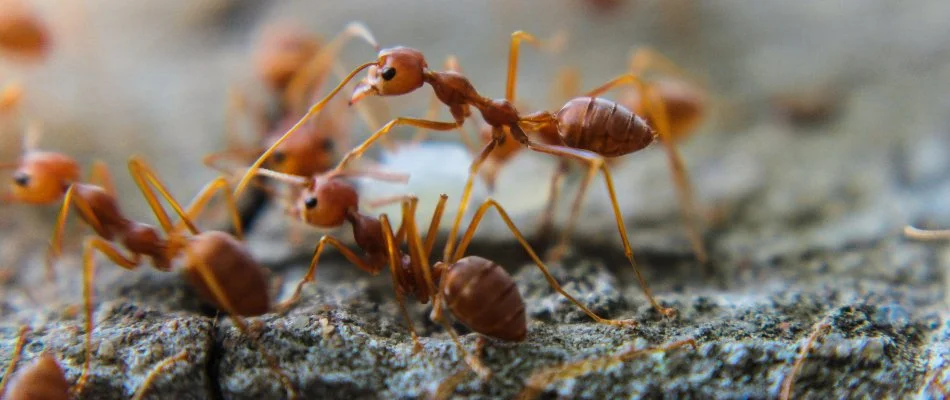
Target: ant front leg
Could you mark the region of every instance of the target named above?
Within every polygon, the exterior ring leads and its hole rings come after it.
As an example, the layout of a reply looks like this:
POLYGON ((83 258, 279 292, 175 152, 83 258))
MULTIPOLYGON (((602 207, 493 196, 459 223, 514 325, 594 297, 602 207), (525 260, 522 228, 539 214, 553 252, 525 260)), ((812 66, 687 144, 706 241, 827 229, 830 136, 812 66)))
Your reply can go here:
POLYGON ((80 377, 73 390, 77 395, 82 392, 88 380, 88 375, 92 357, 92 333, 94 328, 93 311, 93 284, 95 268, 95 251, 100 252, 115 264, 125 269, 132 270, 136 269, 141 263, 141 255, 136 253, 129 257, 124 256, 115 245, 98 237, 90 237, 85 243, 83 253, 83 290, 86 334, 85 357, 80 377))
MULTIPOLYGON (((399 283, 399 274, 403 273, 401 267, 403 262, 398 258, 401 253, 393 233, 392 227, 388 217, 385 213, 379 216, 380 225, 382 229, 388 256, 392 282, 397 301, 401 312, 409 328, 413 344, 413 354, 418 353, 423 350, 410 315, 405 305, 405 301, 399 283)), ((406 226, 405 221, 401 225, 406 226)))
POLYGON ((352 161, 361 157, 364 152, 376 141, 388 134, 395 126, 402 125, 413 126, 431 130, 442 131, 449 131, 454 130, 460 126, 455 122, 446 122, 432 121, 423 119, 405 118, 400 117, 392 120, 386 124, 357 147, 347 153, 333 170, 335 172, 340 172, 352 161))
MULTIPOLYGON (((546 238, 553 230, 553 225, 554 215, 556 211, 556 205, 565 174, 569 171, 569 163, 565 160, 559 160, 557 169, 553 175, 551 180, 548 201, 539 224, 539 237, 546 238)), ((559 256, 552 253, 548 258, 550 260, 552 259, 557 260, 559 256)))
MULTIPOLYGON (((493 199, 487 199, 477 210, 453 257, 456 260, 462 257, 467 247, 470 243, 478 226, 489 209, 494 208, 506 224, 511 232, 535 263, 553 289, 574 304, 597 323, 620 326, 632 326, 638 324, 633 320, 620 320, 606 319, 601 317, 581 303, 563 289, 541 260, 516 226, 508 214, 500 204, 493 199)), ((445 292, 440 290, 439 294, 445 292)))
MULTIPOLYGON (((603 174, 605 183, 607 187, 615 217, 617 228, 623 244, 625 255, 634 269, 642 289, 653 307, 664 316, 672 316, 676 314, 676 309, 663 307, 657 303, 643 277, 634 258, 633 251, 630 245, 624 221, 617 198, 612 178, 603 157, 593 152, 568 147, 547 145, 529 141, 525 144, 531 150, 554 155, 560 157, 567 157, 582 161, 588 164, 588 172, 581 187, 586 188, 587 184, 596 175, 598 168, 603 174)), ((565 246, 569 239, 580 210, 579 206, 573 210, 567 225, 562 235, 562 242, 558 246, 565 246)), ((578 191, 578 198, 582 197, 585 193, 578 191)), ((574 203, 578 204, 579 200, 574 203)))
POLYGON ((29 334, 30 330, 29 326, 25 325, 19 329, 18 337, 10 361, 4 374, 2 380, 0 380, 0 398, 4 398, 5 390, 15 371, 17 364, 22 356, 22 351, 26 341, 26 336, 29 334))
POLYGON ((782 400, 788 400, 791 396, 792 389, 797 375, 800 371, 808 354, 811 350, 818 337, 831 329, 832 325, 828 321, 823 319, 815 325, 813 331, 806 340, 799 353, 790 373, 782 382, 781 391, 779 398, 782 400))
POLYGON ((317 266, 321 255, 326 245, 330 245, 336 248, 346 259, 359 268, 375 275, 378 271, 369 265, 341 242, 333 236, 328 235, 324 235, 320 240, 316 247, 307 272, 303 278, 299 281, 291 297, 279 304, 275 307, 278 312, 285 312, 298 301, 304 284, 314 281, 317 266))
POLYGON ((694 339, 685 339, 657 347, 628 351, 615 355, 566 363, 559 366, 543 368, 529 377, 524 388, 515 398, 522 400, 536 399, 542 390, 555 382, 579 377, 595 371, 607 369, 639 356, 653 353, 666 352, 689 345, 696 351, 697 345, 694 339))

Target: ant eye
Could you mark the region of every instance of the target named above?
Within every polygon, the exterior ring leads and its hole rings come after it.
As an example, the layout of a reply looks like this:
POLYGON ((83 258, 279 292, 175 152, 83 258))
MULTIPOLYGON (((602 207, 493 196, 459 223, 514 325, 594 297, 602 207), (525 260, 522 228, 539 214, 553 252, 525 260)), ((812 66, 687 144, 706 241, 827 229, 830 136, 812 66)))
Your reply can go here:
POLYGON ((324 139, 321 144, 321 147, 323 151, 329 152, 334 150, 335 146, 335 145, 332 139, 324 139))
POLYGON ((394 68, 390 67, 386 67, 381 73, 381 77, 386 81, 392 80, 395 76, 396 75, 396 71, 394 68))
POLYGON ((316 207, 317 205, 317 199, 314 197, 310 197, 306 199, 305 198, 304 204, 307 209, 312 209, 316 207))
POLYGON ((282 163, 286 160, 286 156, 285 153, 281 152, 276 152, 272 154, 271 158, 273 162, 278 164, 282 163))
POLYGON ((17 172, 13 177, 13 179, 14 183, 22 187, 26 187, 29 184, 30 180, 30 176, 27 174, 23 172, 17 172))

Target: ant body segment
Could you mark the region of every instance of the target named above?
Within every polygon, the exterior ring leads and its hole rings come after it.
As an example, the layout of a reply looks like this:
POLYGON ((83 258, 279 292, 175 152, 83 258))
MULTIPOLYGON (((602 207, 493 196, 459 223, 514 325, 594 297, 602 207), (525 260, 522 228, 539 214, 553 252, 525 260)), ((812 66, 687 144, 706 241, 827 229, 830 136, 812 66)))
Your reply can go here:
MULTIPOLYGON (((352 226, 355 242, 365 255, 360 256, 332 236, 324 235, 317 245, 307 273, 297 285, 293 295, 277 307, 284 310, 298 301, 304 284, 313 281, 320 256, 326 246, 334 246, 349 261, 361 269, 375 275, 388 265, 400 308, 410 330, 416 351, 422 349, 402 296, 410 294, 422 303, 433 302, 432 319, 443 325, 473 370, 486 379, 491 374, 476 357, 469 357, 442 309, 448 307, 451 315, 480 335, 512 342, 525 341, 527 326, 524 302, 512 278, 503 267, 488 259, 477 256, 463 256, 479 224, 489 209, 494 208, 554 289, 597 322, 619 326, 635 325, 633 320, 614 320, 602 318, 575 299, 560 286, 514 224, 503 207, 492 199, 486 200, 478 209, 454 253, 431 266, 429 261, 448 196, 441 195, 425 238, 419 233, 415 213, 418 199, 412 195, 378 201, 374 204, 401 202, 403 219, 394 231, 387 214, 374 217, 359 212, 357 192, 351 184, 337 178, 345 174, 364 174, 360 172, 336 172, 312 178, 301 178, 261 169, 256 172, 300 187, 301 198, 290 212, 311 225, 327 228, 348 224, 352 226), (408 254, 399 249, 405 241, 409 246, 408 254), (498 293, 489 301, 485 301, 485 293, 498 293)), ((398 176, 375 173, 375 178, 396 180, 398 176)))
MULTIPOLYGON (((0 398, 7 400, 33 400, 37 399, 56 400, 67 400, 71 395, 78 395, 81 388, 77 385, 71 390, 64 371, 54 356, 48 351, 43 353, 27 366, 14 375, 30 330, 29 326, 23 326, 19 331, 19 335, 10 362, 0 383, 0 398), (5 392, 8 385, 10 389, 9 393, 5 392)), ((187 360, 189 355, 186 350, 161 361, 149 372, 141 386, 136 391, 133 400, 138 400, 142 399, 155 379, 159 377, 162 371, 177 362, 187 360)))
MULTIPOLYGON (((102 188, 91 184, 73 183, 65 195, 51 242, 50 255, 56 258, 60 253, 63 232, 69 209, 75 206, 83 221, 94 229, 97 235, 85 240, 83 255, 83 276, 86 325, 86 357, 82 375, 77 385, 80 389, 85 385, 92 353, 92 334, 93 326, 92 287, 95 253, 100 252, 121 268, 132 270, 142 265, 144 257, 150 258, 153 268, 162 271, 171 271, 172 261, 182 256, 185 262, 184 275, 202 298, 228 314, 240 331, 248 337, 248 327, 243 317, 257 316, 270 311, 266 271, 260 266, 240 240, 242 236, 240 221, 230 186, 225 178, 217 178, 203 188, 186 209, 174 200, 149 166, 134 156, 127 163, 132 176, 159 222, 167 237, 162 237, 158 228, 128 219, 119 208, 115 196, 102 188), (226 195, 227 205, 236 228, 236 237, 219 231, 200 232, 192 221, 218 190, 226 195), (159 200, 159 195, 170 204, 182 221, 174 225, 159 200), (125 255, 118 245, 124 246, 130 255, 125 255), (181 232, 186 228, 190 235, 181 232)), ((255 343, 271 370, 278 375, 292 397, 296 397, 296 390, 275 359, 255 343)))
MULTIPOLYGON (((557 113, 542 111, 522 116, 513 104, 518 52, 522 41, 538 44, 538 40, 529 34, 520 31, 512 34, 505 99, 493 99, 481 96, 467 78, 456 72, 442 72, 430 70, 421 52, 407 47, 397 47, 380 50, 377 60, 360 65, 347 75, 345 79, 325 97, 311 107, 307 113, 253 164, 237 186, 236 193, 240 193, 264 161, 273 154, 276 148, 319 111, 359 72, 368 68, 368 76, 358 84, 351 98, 351 104, 368 95, 391 96, 407 94, 427 84, 431 86, 439 100, 449 108, 455 122, 442 122, 410 118, 396 118, 387 123, 359 146, 347 153, 333 171, 340 171, 365 152, 372 143, 383 137, 396 125, 406 125, 439 131, 456 130, 470 116, 472 107, 478 109, 486 123, 492 127, 492 138, 473 161, 444 255, 445 260, 450 258, 461 223, 470 199, 474 177, 489 154, 510 137, 531 150, 577 160, 587 164, 588 170, 581 187, 581 194, 598 171, 602 172, 608 189, 617 226, 627 259, 634 268, 641 286, 653 307, 664 316, 676 315, 674 309, 660 306, 653 297, 635 262, 605 157, 613 157, 638 151, 670 131, 661 123, 655 131, 640 117, 614 102, 600 98, 580 97, 572 99, 557 113), (553 145, 531 141, 524 129, 536 131, 556 129, 559 135, 560 145, 553 145)), ((622 84, 634 84, 646 93, 644 81, 628 72, 594 91, 598 94, 622 84)), ((667 121, 661 104, 647 98, 650 109, 660 122, 667 121)), ((568 237, 579 213, 579 208, 573 212, 564 237, 568 237)), ((685 168, 675 168, 674 173, 685 173, 685 168)), ((674 163, 682 161, 675 157, 674 163)))

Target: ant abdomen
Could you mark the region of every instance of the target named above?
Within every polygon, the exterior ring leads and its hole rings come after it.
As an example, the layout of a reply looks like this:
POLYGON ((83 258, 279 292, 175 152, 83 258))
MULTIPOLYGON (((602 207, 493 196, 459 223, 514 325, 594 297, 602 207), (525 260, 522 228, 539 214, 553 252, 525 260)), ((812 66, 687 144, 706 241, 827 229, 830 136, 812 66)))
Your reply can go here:
POLYGON ((214 277, 221 290, 222 294, 228 296, 230 311, 242 316, 257 316, 270 311, 270 298, 268 292, 268 281, 266 272, 255 260, 242 243, 230 235, 217 231, 207 231, 192 237, 187 254, 185 274, 187 278, 202 298, 223 310, 228 309, 216 301, 199 268, 210 268, 207 272, 214 277))
POLYGON ((621 156, 643 149, 655 140, 655 131, 648 125, 647 121, 616 102, 601 98, 577 97, 566 103, 556 115, 560 133, 565 145, 570 147, 592 151, 608 158, 621 156))
POLYGON ((459 260, 449 267, 442 279, 446 279, 444 296, 447 304, 457 319, 475 332, 502 340, 519 342, 525 340, 527 328, 524 302, 514 281, 505 269, 490 260, 475 256, 469 256, 459 260))
POLYGON ((10 384, 11 391, 3 398, 8 400, 31 399, 69 399, 69 384, 65 379, 63 370, 53 356, 47 353, 42 355, 28 366, 23 368, 13 379, 10 384))

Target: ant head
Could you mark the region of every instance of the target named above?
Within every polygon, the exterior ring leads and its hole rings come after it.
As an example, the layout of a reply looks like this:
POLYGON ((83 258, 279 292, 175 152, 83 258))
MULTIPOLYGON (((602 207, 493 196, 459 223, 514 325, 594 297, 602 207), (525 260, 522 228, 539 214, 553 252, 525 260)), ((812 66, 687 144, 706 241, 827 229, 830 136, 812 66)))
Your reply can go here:
POLYGON ((427 64, 422 53, 417 50, 405 47, 390 48, 380 51, 376 65, 370 67, 366 78, 361 81, 354 90, 350 103, 353 104, 368 95, 378 95, 383 96, 407 94, 421 87, 424 82, 424 74, 427 68, 427 64))
POLYGON ((301 192, 297 206, 300 211, 302 220, 313 226, 328 228, 340 226, 346 221, 347 214, 352 210, 357 209, 359 198, 355 187, 350 183, 342 179, 334 178, 326 178, 317 176, 314 180, 312 185, 301 192))
POLYGON ((22 202, 32 204, 45 204, 59 201, 71 183, 79 180, 79 166, 74 160, 58 153, 38 152, 28 152, 12 175, 11 189, 14 198, 22 202))
POLYGON ((0 48, 10 55, 23 61, 42 61, 49 52, 51 42, 50 34, 46 25, 26 2, 20 1, 7 1, 2 3, 3 11, 0 15, 0 31, 5 32, 0 39, 0 48))

